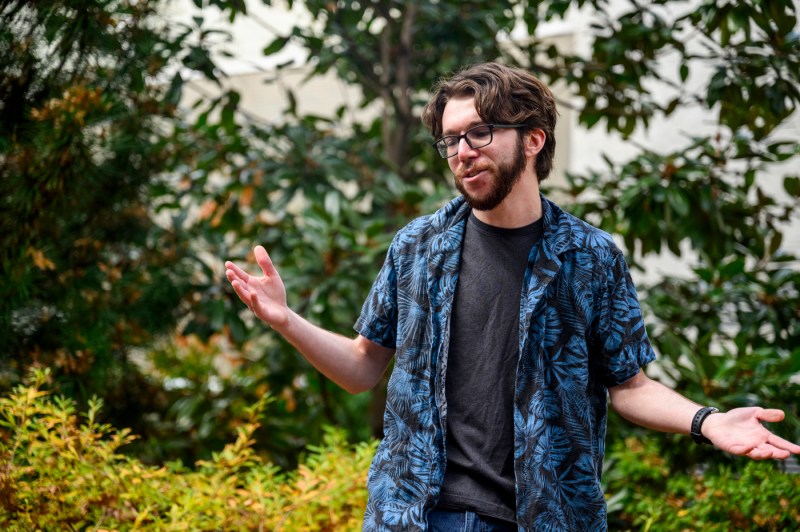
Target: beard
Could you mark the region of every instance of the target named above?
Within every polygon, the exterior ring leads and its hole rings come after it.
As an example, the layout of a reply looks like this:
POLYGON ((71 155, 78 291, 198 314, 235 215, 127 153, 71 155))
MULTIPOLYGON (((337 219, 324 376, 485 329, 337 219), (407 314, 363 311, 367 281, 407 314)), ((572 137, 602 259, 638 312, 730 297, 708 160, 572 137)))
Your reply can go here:
POLYGON ((527 160, 524 155, 524 141, 519 137, 513 158, 497 165, 490 164, 465 167, 464 173, 488 170, 493 172, 495 178, 488 193, 482 197, 473 196, 467 192, 458 174, 454 176, 455 186, 465 199, 467 204, 474 210, 485 211, 491 210, 498 206, 509 194, 525 169, 527 160))

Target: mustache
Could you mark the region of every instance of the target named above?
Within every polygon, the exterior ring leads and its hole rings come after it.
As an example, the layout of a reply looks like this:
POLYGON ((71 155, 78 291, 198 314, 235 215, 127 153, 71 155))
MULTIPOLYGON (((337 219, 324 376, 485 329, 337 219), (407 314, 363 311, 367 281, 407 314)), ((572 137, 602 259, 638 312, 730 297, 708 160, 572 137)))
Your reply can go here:
POLYGON ((456 170, 455 174, 458 179, 463 179, 470 176, 481 172, 486 170, 493 171, 492 165, 487 163, 471 163, 464 166, 456 170))

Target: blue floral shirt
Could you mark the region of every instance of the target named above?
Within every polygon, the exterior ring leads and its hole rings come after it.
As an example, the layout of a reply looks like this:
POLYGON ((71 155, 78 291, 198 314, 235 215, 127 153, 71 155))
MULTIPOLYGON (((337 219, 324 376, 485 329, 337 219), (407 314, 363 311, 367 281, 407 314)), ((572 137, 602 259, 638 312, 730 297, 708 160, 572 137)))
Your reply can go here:
MULTIPOLYGON (((521 291, 519 349, 514 406, 514 460, 517 518, 519 530, 606 530, 606 506, 600 483, 607 415, 607 388, 626 382, 655 357, 645 330, 639 303, 624 257, 609 235, 562 211, 558 206, 542 197, 544 227, 541 241, 531 249, 521 291)), ((364 519, 364 531, 427 530, 427 513, 436 505, 444 477, 447 408, 445 386, 450 320, 459 269, 461 247, 469 208, 460 196, 432 215, 416 219, 396 234, 355 327, 358 333, 383 346, 396 349, 394 369, 389 379, 383 436, 368 475, 369 498, 364 519)))

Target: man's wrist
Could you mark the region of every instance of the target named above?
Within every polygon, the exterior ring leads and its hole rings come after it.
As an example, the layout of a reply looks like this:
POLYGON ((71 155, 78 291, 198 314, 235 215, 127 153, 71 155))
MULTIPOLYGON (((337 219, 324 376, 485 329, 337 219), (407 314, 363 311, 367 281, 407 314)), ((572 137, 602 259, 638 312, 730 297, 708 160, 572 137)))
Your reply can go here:
POLYGON ((703 424, 710 415, 719 412, 718 408, 710 407, 703 407, 696 412, 691 424, 690 434, 694 441, 699 444, 712 444, 711 440, 704 435, 702 431, 703 424))

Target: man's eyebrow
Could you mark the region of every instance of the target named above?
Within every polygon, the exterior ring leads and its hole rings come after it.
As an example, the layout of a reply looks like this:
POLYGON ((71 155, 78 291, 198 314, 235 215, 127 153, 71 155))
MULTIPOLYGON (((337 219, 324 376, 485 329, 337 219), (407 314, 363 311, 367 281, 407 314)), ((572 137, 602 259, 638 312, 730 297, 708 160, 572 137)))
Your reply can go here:
MULTIPOLYGON (((468 123, 464 131, 480 125, 485 125, 485 123, 482 119, 478 119, 468 123)), ((447 129, 442 131, 442 136, 448 136, 460 134, 451 130, 447 129)))

